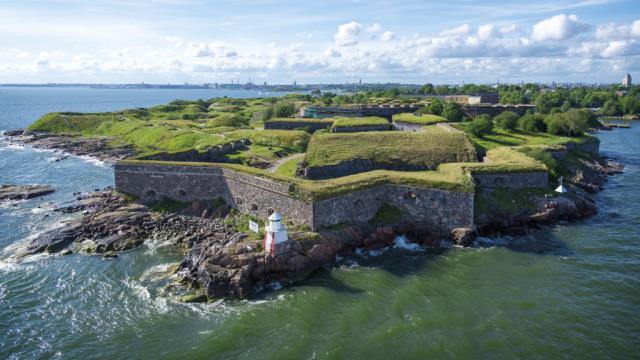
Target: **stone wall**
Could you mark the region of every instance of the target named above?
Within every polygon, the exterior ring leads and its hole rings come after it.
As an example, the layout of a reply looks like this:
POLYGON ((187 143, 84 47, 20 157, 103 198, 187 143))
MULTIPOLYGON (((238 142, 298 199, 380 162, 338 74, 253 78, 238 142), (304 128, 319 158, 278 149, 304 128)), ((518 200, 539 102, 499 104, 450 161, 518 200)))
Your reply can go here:
POLYGON ((568 149, 566 150, 571 150, 588 153, 592 155, 598 155, 599 153, 599 148, 600 142, 598 141, 596 142, 581 144, 569 143, 564 146, 568 149))
POLYGON ((244 139, 225 144, 211 147, 204 151, 200 151, 192 149, 185 151, 171 153, 167 152, 162 152, 138 158, 144 160, 179 161, 188 162, 224 162, 224 156, 238 150, 244 149, 252 142, 244 139))
POLYGON ((245 213, 249 213, 260 218, 265 218, 274 210, 280 212, 290 221, 301 224, 312 224, 312 208, 311 204, 295 199, 288 194, 289 186, 265 179, 225 169, 213 167, 144 165, 115 164, 115 183, 118 190, 138 197, 144 202, 151 202, 160 200, 164 198, 185 202, 221 198, 229 205, 245 213))
POLYGON ((386 125, 377 125, 361 126, 339 127, 335 127, 331 128, 331 133, 345 133, 358 132, 381 131, 388 131, 393 129, 393 126, 390 124, 386 125))
POLYGON ((318 131, 318 130, 330 128, 334 123, 330 121, 322 122, 296 121, 266 121, 264 124, 264 129, 271 130, 296 130, 303 129, 311 133, 318 131))
POLYGON ((454 228, 463 227, 473 228, 474 193, 468 193, 399 185, 383 185, 350 193, 329 199, 316 202, 313 207, 314 215, 314 228, 318 228, 351 221, 368 222, 383 205, 390 205, 400 210, 407 221, 431 227, 434 233, 447 234, 454 228))
MULTIPOLYGON (((242 212, 264 219, 274 210, 280 211, 289 222, 307 225, 313 230, 341 223, 369 221, 383 205, 389 205, 401 210, 407 221, 432 228, 434 233, 445 234, 457 227, 474 227, 474 193, 469 193, 426 188, 415 186, 387 184, 361 190, 319 201, 307 202, 294 198, 291 194, 291 185, 236 171, 212 166, 177 166, 148 164, 138 165, 118 163, 115 167, 115 183, 118 190, 138 197, 145 202, 157 201, 165 198, 185 202, 221 198, 228 204, 242 212)), ((508 188, 547 187, 547 174, 543 172, 527 172, 523 173, 489 174, 477 173, 472 175, 478 188, 508 188)))
POLYGON ((437 165, 429 166, 424 166, 412 165, 401 161, 397 161, 392 163, 384 163, 366 159, 355 159, 351 160, 346 160, 336 164, 323 166, 307 167, 303 169, 304 178, 315 180, 329 179, 351 175, 380 169, 398 171, 418 171, 431 170, 437 167, 437 165))
POLYGON ((547 172, 521 172, 517 173, 471 173, 477 187, 484 188, 508 188, 512 189, 527 188, 544 188, 548 187, 548 176, 547 172))

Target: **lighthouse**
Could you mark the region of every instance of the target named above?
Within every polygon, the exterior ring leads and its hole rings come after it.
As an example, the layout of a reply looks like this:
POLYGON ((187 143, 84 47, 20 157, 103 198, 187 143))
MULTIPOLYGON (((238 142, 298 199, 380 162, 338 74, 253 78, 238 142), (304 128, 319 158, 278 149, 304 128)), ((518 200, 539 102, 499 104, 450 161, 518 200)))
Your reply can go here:
POLYGON ((287 249, 288 236, 286 227, 282 226, 282 216, 277 212, 273 212, 268 219, 268 224, 265 228, 265 236, 263 242, 263 249, 272 255, 277 255, 286 251, 287 249))

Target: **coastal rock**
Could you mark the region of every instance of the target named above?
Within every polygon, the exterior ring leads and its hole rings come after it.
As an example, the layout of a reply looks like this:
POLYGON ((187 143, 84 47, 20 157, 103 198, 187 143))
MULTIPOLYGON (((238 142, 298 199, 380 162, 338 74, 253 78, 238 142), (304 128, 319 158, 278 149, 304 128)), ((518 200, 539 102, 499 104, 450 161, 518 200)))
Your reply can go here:
MULTIPOLYGON (((59 150, 71 154, 79 156, 89 156, 108 163, 112 163, 135 154, 135 148, 131 145, 122 142, 110 137, 94 137, 88 138, 63 134, 58 134, 43 132, 30 132, 23 130, 6 131, 4 134, 11 143, 22 144, 27 144, 36 148, 44 149, 59 150)), ((62 156, 55 160, 60 161, 66 157, 62 156)))
POLYGON ((451 235, 451 240, 454 244, 464 246, 468 246, 472 244, 474 237, 475 230, 470 228, 457 228, 452 230, 451 235))
POLYGON ((48 185, 18 185, 0 184, 0 201, 29 199, 46 195, 54 192, 56 190, 54 188, 48 185))

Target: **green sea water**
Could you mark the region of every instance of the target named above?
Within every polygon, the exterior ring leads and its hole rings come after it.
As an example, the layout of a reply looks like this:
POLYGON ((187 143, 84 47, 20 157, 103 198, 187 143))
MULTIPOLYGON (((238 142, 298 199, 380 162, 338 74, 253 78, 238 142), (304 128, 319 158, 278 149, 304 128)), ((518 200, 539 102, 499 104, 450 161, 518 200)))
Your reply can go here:
MULTIPOLYGON (((60 190, 48 198, 0 206, 0 359, 61 358, 65 359, 118 358, 153 359, 417 359, 438 358, 471 359, 640 359, 640 190, 640 123, 633 123, 631 128, 599 133, 603 152, 627 164, 626 173, 611 178, 598 196, 599 215, 581 222, 558 225, 547 232, 530 237, 482 239, 483 247, 411 251, 393 250, 341 260, 337 267, 323 269, 298 286, 264 292, 259 298, 247 301, 223 300, 205 304, 182 304, 162 291, 170 280, 163 274, 183 256, 164 239, 151 239, 142 248, 122 254, 111 261, 89 256, 40 256, 18 263, 11 257, 28 237, 59 224, 67 216, 48 212, 53 205, 72 199, 71 192, 113 184, 112 169, 87 159, 72 158, 59 162, 52 161, 56 154, 0 144, 0 182, 51 183, 60 190)), ((113 108, 123 107, 115 89, 113 108)), ((129 93, 121 101, 132 101, 129 93)))

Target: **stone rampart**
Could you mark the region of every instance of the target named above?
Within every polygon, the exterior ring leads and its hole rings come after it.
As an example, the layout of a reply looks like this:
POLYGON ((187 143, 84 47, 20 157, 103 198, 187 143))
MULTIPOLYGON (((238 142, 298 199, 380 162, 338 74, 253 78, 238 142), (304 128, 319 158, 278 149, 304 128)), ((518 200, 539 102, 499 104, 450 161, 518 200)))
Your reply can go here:
MULTIPOLYGON (((292 196, 292 185, 237 171, 213 166, 178 166, 170 165, 117 163, 115 167, 115 181, 117 190, 139 197, 144 202, 158 201, 165 198, 183 202, 221 198, 228 204, 242 212, 264 219, 274 210, 282 213, 288 222, 307 225, 313 230, 341 223, 370 221, 384 204, 400 209, 406 221, 432 228, 435 233, 445 234, 457 227, 474 227, 474 193, 434 189, 417 186, 388 184, 360 190, 318 201, 305 201, 292 196)), ((547 187, 547 174, 543 172, 526 172, 499 174, 476 173, 472 175, 478 188, 508 188, 547 187)))
POLYGON ((389 124, 387 125, 377 125, 359 126, 355 126, 335 127, 331 128, 331 133, 347 133, 358 132, 381 131, 388 131, 393 129, 393 125, 389 124))
POLYGON ((238 150, 245 149, 251 142, 244 139, 225 144, 211 147, 203 151, 199 151, 194 149, 172 153, 168 152, 161 152, 141 157, 138 159, 145 160, 177 161, 188 162, 223 162, 224 156, 238 150))
POLYGON ((314 229, 341 223, 358 221, 363 222, 369 221, 383 205, 393 206, 402 212, 404 220, 432 228, 434 233, 445 234, 449 233, 452 229, 462 227, 473 227, 474 193, 468 193, 399 185, 382 185, 350 193, 314 203, 314 229))
POLYGON ((507 188, 511 189, 530 188, 544 188, 548 187, 548 176, 547 172, 525 172, 503 173, 477 173, 471 173, 477 187, 484 188, 507 188))
POLYGON ((303 129, 309 133, 313 133, 317 131, 322 129, 326 129, 330 128, 334 123, 330 121, 322 122, 315 122, 300 120, 302 121, 266 121, 264 124, 264 129, 269 130, 298 130, 303 129))
POLYGON ((242 212, 251 214, 259 218, 266 218, 272 211, 277 209, 290 221, 301 224, 312 224, 312 208, 310 204, 294 198, 288 194, 289 187, 276 182, 226 169, 215 167, 181 166, 145 165, 115 164, 115 183, 118 190, 138 197, 144 202, 151 202, 163 199, 169 199, 185 202, 221 198, 228 204, 242 212))

